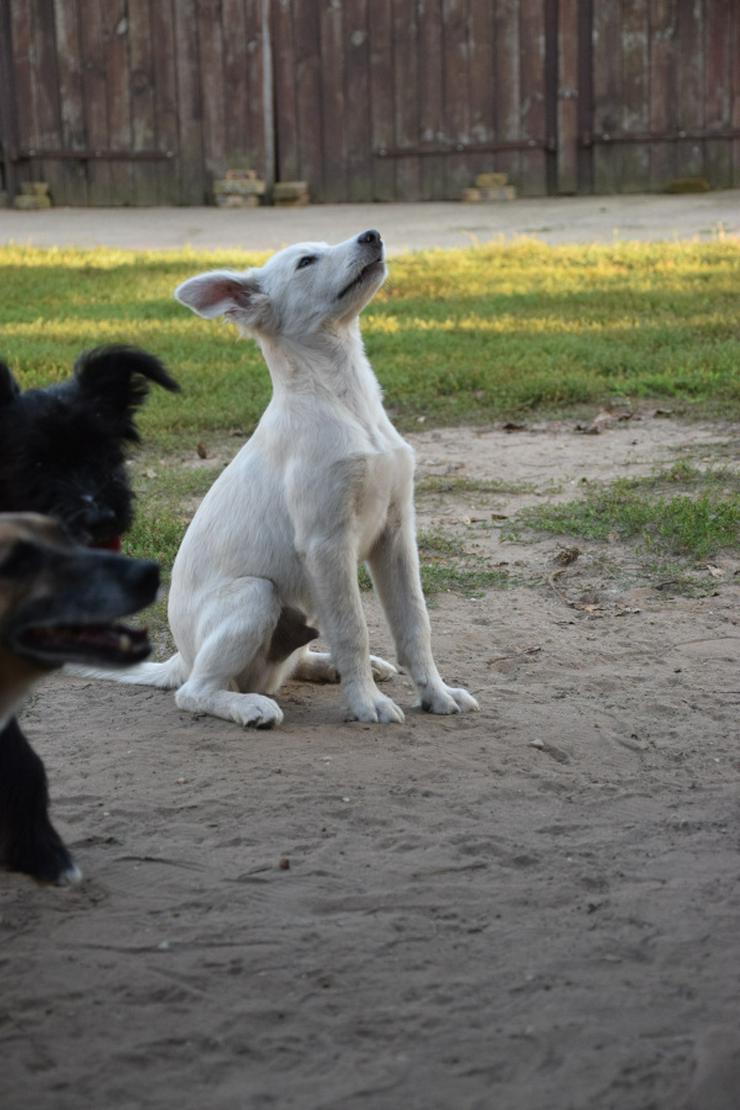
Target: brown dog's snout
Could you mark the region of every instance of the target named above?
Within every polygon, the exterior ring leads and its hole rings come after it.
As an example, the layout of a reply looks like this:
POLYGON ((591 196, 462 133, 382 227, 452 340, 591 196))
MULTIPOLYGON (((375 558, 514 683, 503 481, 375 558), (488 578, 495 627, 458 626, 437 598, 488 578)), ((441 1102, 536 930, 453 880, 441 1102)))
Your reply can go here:
MULTIPOLYGON (((155 561, 142 559, 140 560, 131 560, 135 586, 143 597, 153 601, 157 594, 160 582, 160 567, 155 561)), ((150 603, 146 600, 145 604, 150 603)))

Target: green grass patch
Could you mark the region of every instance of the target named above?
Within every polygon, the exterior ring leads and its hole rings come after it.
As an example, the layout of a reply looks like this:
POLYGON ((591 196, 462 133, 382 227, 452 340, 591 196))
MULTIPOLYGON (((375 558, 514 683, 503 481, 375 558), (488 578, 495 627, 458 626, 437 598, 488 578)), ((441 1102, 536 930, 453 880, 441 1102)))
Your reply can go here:
MULTIPOLYGON (((420 531, 417 537, 420 560, 422 586, 427 599, 439 593, 456 593, 471 598, 480 597, 487 589, 507 587, 511 584, 509 574, 504 570, 491 568, 485 560, 468 552, 460 541, 454 536, 438 531, 420 531)), ((365 590, 372 590, 372 582, 365 567, 361 567, 359 573, 360 587, 365 590)))
MULTIPOLYGON (((422 558, 420 566, 423 591, 427 599, 433 599, 435 595, 442 593, 455 593, 470 598, 482 597, 486 590, 496 588, 506 588, 512 584, 508 573, 503 570, 490 568, 483 560, 469 556, 464 559, 428 561, 422 558)), ((372 590, 372 582, 364 565, 359 571, 359 582, 362 590, 372 590)))
MULTIPOLYGON (((673 412, 717 413, 727 418, 740 413, 739 243, 729 241, 551 247, 532 241, 410 254, 391 261, 391 278, 363 315, 363 335, 391 412, 402 427, 415 427, 420 415, 430 424, 514 418, 535 410, 559 411, 612 398, 670 397, 673 412)), ((218 466, 187 466, 181 461, 201 438, 254 428, 271 394, 269 377, 256 343, 239 339, 233 327, 197 318, 173 300, 172 291, 181 280, 205 269, 259 265, 266 256, 237 252, 44 249, 12 245, 0 248, 0 276, 4 293, 0 351, 26 388, 64 379, 81 350, 107 342, 138 343, 162 357, 184 388, 176 397, 155 389, 139 421, 147 448, 135 467, 139 514, 125 545, 128 552, 160 559, 167 574, 196 503, 220 471, 218 466)), ((657 548, 708 554, 736 534, 737 499, 685 476, 661 489, 618 482, 610 491, 593 490, 567 514, 565 505, 529 510, 528 525, 574 534, 640 536, 657 548)), ((421 536, 422 576, 427 593, 455 590, 471 596, 509 581, 504 571, 493 570, 451 538, 434 533, 421 536)), ((418 493, 516 493, 526 487, 454 476, 421 478, 418 493)))
POLYGON ((199 502, 221 472, 221 467, 207 466, 185 467, 179 459, 161 459, 156 463, 137 467, 134 482, 136 509, 134 525, 124 540, 124 550, 128 555, 157 559, 167 571, 173 562, 186 528, 199 502))
POLYGON ((444 475, 425 475, 416 481, 416 496, 423 496, 427 494, 446 493, 477 493, 506 495, 530 492, 534 487, 527 483, 513 483, 502 480, 488 479, 474 479, 466 476, 444 475))
POLYGON ((538 531, 602 541, 613 539, 638 540, 646 550, 666 555, 677 555, 697 561, 705 560, 724 549, 737 548, 740 538, 740 480, 737 475, 724 469, 701 471, 685 462, 679 462, 670 469, 646 478, 624 479, 608 484, 591 484, 579 500, 534 506, 521 510, 503 533, 505 538, 514 538, 523 526, 538 531), (675 492, 675 485, 683 487, 681 492, 675 492))
MULTIPOLYGON (((563 409, 583 403, 600 403, 612 396, 672 398, 673 411, 717 411, 726 416, 740 412, 740 336, 737 290, 740 286, 740 245, 731 239, 714 242, 549 246, 532 241, 410 254, 390 261, 391 278, 362 316, 367 348, 385 391, 388 406, 402 426, 413 426, 418 416, 443 423, 511 417, 539 409, 563 409)), ((255 343, 239 339, 231 326, 197 318, 172 299, 175 284, 201 270, 220 267, 245 268, 266 256, 232 252, 44 249, 11 245, 0 249, 0 275, 4 292, 0 352, 28 386, 61 379, 82 349, 108 341, 133 342, 160 354, 184 387, 176 398, 155 390, 141 422, 148 443, 168 449, 213 430, 253 429, 270 395, 269 377, 255 343)))

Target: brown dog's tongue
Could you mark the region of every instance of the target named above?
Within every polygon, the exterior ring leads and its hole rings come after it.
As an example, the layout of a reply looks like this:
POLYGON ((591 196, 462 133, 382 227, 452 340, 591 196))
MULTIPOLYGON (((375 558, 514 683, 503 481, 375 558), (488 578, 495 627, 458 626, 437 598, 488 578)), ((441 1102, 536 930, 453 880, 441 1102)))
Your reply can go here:
POLYGON ((115 536, 107 541, 94 545, 100 549, 109 550, 120 553, 121 549, 121 536, 115 536))

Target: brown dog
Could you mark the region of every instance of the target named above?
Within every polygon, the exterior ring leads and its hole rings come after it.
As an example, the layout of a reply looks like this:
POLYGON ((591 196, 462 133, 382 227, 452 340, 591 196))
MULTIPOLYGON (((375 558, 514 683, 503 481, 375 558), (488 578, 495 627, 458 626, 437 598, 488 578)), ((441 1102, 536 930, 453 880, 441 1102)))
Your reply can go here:
POLYGON ((159 584, 158 564, 73 545, 53 520, 30 514, 0 514, 0 860, 9 869, 25 872, 40 880, 62 883, 78 881, 82 876, 49 819, 47 782, 43 764, 23 734, 13 714, 34 681, 68 662, 111 666, 132 664, 146 658, 150 649, 146 632, 117 624, 118 619, 138 611, 154 600, 159 584))

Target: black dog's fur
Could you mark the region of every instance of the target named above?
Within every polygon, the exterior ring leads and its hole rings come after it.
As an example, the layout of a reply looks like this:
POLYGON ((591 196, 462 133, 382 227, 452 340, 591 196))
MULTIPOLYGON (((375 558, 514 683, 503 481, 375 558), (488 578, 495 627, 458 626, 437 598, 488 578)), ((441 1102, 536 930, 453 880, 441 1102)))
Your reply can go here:
POLYGON ((134 420, 136 411, 147 398, 150 380, 173 392, 179 388, 157 357, 136 348, 109 345, 85 353, 77 360, 73 378, 54 386, 22 392, 8 367, 0 361, 0 512, 35 511, 56 518, 72 539, 95 546, 114 546, 132 523, 132 496, 125 469, 125 444, 140 441, 134 420))
MULTIPOLYGON (((117 550, 133 518, 133 497, 125 467, 127 444, 140 442, 134 416, 148 395, 149 381, 175 392, 179 387, 156 356, 129 346, 111 345, 82 354, 75 365, 73 378, 48 388, 22 391, 6 364, 0 361, 0 512, 37 512, 53 517, 73 541, 117 550)), ((75 870, 71 857, 49 820, 46 776, 42 762, 32 749, 13 718, 0 733, 0 842, 5 866, 47 881, 61 881, 75 870)))
POLYGON ((0 733, 0 857, 8 869, 27 873, 42 881, 58 883, 76 875, 75 865, 67 848, 51 823, 48 811, 49 803, 47 779, 43 762, 31 746, 14 717, 0 733))

